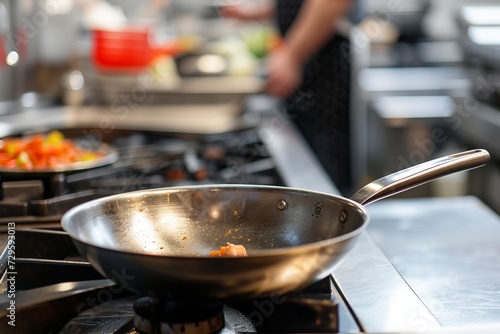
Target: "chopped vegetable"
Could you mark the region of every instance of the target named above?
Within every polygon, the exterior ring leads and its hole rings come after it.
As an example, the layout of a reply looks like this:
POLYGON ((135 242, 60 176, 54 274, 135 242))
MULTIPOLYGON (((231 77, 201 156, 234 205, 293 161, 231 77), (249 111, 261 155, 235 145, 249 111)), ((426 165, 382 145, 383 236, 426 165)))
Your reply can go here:
POLYGON ((0 167, 5 168, 21 168, 27 170, 32 170, 57 167, 57 166, 92 160, 102 157, 101 153, 83 149, 79 147, 71 140, 66 138, 60 131, 54 130, 46 135, 38 134, 32 136, 19 138, 5 138, 0 141, 0 167))

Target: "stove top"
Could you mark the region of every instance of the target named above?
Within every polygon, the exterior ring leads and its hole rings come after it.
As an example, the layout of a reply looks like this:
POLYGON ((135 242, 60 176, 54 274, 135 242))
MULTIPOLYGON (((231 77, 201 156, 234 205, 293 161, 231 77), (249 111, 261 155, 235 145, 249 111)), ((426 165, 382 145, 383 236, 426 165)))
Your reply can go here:
MULTIPOLYGON (((98 138, 88 136, 97 129, 81 128, 61 129, 67 137, 77 140, 101 140, 118 148, 120 160, 108 166, 70 174, 60 173, 28 179, 11 179, 7 176, 1 177, 0 227, 5 236, 15 232, 15 242, 7 243, 0 260, 5 275, 1 285, 0 306, 1 332, 18 331, 48 333, 164 333, 180 333, 309 332, 339 332, 339 296, 334 287, 332 278, 328 277, 304 290, 281 296, 275 296, 265 299, 227 301, 223 304, 209 305, 199 301, 172 305, 173 301, 158 301, 146 296, 135 295, 123 288, 123 282, 116 283, 103 277, 79 255, 70 238, 60 227, 60 218, 68 210, 76 205, 100 197, 129 191, 181 185, 235 183, 271 185, 284 185, 282 174, 276 165, 274 157, 261 139, 263 132, 256 128, 226 133, 203 135, 172 135, 147 131, 116 130, 98 138), (13 313, 18 320, 15 327, 8 324, 13 313), (11 301, 15 301, 15 309, 9 310, 11 301)), ((125 281, 128 277, 125 271, 121 276, 125 281)), ((276 133, 275 129, 268 136, 276 133)))
POLYGON ((95 129, 83 128, 61 129, 67 137, 80 141, 104 141, 117 147, 119 152, 119 160, 108 166, 75 173, 56 173, 48 175, 22 176, 0 175, 0 216, 0 225, 14 220, 23 224, 57 221, 64 212, 78 204, 104 196, 134 190, 183 185, 200 184, 242 183, 272 185, 284 185, 271 156, 260 139, 255 129, 208 135, 171 135, 163 133, 117 130, 108 133, 106 137, 95 138, 88 134, 96 133, 95 129))

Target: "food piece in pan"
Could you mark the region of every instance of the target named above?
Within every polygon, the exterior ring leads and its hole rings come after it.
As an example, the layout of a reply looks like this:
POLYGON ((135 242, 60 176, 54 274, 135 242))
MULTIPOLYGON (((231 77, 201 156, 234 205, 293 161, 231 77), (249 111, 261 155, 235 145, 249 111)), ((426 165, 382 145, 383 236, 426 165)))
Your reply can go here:
POLYGON ((226 246, 221 246, 219 250, 212 251, 209 255, 211 257, 243 257, 248 256, 248 254, 244 246, 242 245, 236 245, 228 242, 226 246))
POLYGON ((61 132, 55 130, 46 135, 38 134, 27 137, 13 138, 5 138, 0 141, 0 167, 5 168, 21 168, 27 170, 33 170, 54 167, 60 165, 64 165, 97 159, 102 157, 102 153, 86 150, 79 147, 72 140, 65 138, 61 132))

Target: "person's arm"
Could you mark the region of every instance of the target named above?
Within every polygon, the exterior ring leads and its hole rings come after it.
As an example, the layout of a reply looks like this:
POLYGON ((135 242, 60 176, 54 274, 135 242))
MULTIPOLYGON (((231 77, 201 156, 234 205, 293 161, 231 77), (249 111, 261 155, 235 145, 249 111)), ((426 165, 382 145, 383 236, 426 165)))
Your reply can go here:
POLYGON ((351 0, 306 0, 298 16, 285 37, 286 46, 291 54, 299 61, 303 63, 323 45, 335 32, 335 24, 349 9, 351 4, 351 0))
POLYGON ((239 5, 231 6, 225 6, 220 9, 221 15, 228 18, 232 18, 246 21, 255 20, 273 20, 275 13, 275 8, 273 4, 269 3, 258 6, 239 5))
POLYGON ((271 94, 281 97, 286 97, 293 93, 300 86, 302 69, 305 62, 316 52, 320 49, 335 32, 335 24, 348 10, 351 4, 351 0, 306 0, 298 16, 284 38, 284 42, 281 47, 272 54, 267 65, 268 77, 266 85, 266 90, 271 94))

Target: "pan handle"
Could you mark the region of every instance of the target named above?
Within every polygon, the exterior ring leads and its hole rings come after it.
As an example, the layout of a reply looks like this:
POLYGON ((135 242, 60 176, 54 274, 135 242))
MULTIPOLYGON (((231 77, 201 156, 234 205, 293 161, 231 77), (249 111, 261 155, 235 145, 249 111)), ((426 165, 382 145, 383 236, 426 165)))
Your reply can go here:
POLYGON ((357 191, 350 199, 364 205, 369 204, 379 200, 399 193, 436 179, 456 172, 468 170, 482 166, 488 162, 490 158, 490 154, 484 149, 477 149, 466 151, 435 159, 388 175, 372 182, 357 191))

